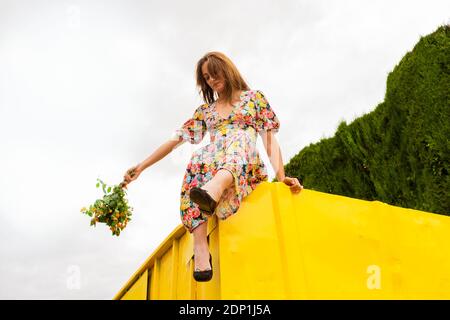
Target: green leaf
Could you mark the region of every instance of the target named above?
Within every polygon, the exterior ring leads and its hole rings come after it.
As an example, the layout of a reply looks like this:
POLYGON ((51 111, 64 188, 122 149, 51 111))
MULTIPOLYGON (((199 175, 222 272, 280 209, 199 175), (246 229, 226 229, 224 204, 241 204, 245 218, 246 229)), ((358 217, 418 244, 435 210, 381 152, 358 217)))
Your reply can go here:
POLYGON ((108 193, 111 192, 111 187, 108 187, 107 191, 108 189, 108 193))
POLYGON ((96 185, 96 187, 97 189, 100 185, 98 182, 96 185))

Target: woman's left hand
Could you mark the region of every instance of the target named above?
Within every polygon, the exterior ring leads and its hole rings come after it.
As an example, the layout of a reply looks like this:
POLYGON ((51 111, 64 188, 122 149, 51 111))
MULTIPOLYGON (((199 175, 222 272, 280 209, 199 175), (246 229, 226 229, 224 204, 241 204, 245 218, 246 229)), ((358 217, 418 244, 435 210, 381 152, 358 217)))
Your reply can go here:
POLYGON ((303 186, 302 186, 297 178, 285 177, 283 181, 286 185, 288 185, 293 193, 300 193, 303 188, 303 186))

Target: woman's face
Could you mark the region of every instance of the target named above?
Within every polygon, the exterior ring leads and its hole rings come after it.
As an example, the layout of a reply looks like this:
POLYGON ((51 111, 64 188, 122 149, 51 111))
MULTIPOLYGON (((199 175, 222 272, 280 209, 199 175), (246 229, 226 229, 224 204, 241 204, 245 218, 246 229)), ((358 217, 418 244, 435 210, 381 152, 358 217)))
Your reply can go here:
POLYGON ((214 91, 219 93, 219 95, 224 90, 225 86, 225 84, 223 78, 222 78, 217 75, 216 78, 209 74, 208 69, 208 61, 206 61, 202 66, 202 73, 204 78, 207 83, 212 89, 214 91))

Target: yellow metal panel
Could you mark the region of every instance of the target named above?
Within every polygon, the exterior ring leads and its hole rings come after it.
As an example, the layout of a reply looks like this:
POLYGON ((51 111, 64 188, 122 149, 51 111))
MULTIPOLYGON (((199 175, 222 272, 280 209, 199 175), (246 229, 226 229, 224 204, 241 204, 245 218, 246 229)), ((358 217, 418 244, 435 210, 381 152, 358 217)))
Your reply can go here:
POLYGON ((450 243, 450 218, 445 216, 392 206, 375 201, 370 202, 305 190, 300 196, 295 198, 296 206, 304 209, 300 213, 302 227, 300 231, 303 239, 302 254, 304 258, 308 298, 329 299, 429 299, 450 298, 450 289, 448 275, 449 257, 445 252, 450 243))
POLYGON ((172 266, 172 274, 171 276, 172 278, 170 282, 170 299, 174 300, 177 299, 177 279, 178 275, 179 259, 179 250, 178 243, 179 243, 178 239, 173 239, 172 246, 172 254, 171 252, 172 258, 172 262, 171 260, 172 266))
POLYGON ((193 295, 191 291, 191 279, 192 277, 190 273, 190 260, 192 256, 193 246, 193 241, 192 236, 187 232, 178 239, 178 251, 179 253, 178 264, 177 280, 176 284, 177 294, 177 299, 188 300, 193 299, 193 295))
POLYGON ((304 189, 300 194, 292 194, 288 187, 281 183, 263 182, 242 203, 239 212, 225 220, 218 220, 215 216, 208 221, 209 246, 213 259, 214 277, 209 283, 198 283, 193 280, 193 237, 180 225, 168 236, 115 297, 116 299, 132 297, 146 282, 137 276, 148 268, 151 272, 150 299, 450 299, 450 256, 446 253, 450 244, 450 217, 392 206, 376 201, 366 201, 304 189))
POLYGON ((278 240, 278 235, 272 196, 268 185, 264 184, 255 189, 251 194, 241 205, 240 211, 225 220, 219 222, 219 229, 221 284, 221 295, 223 299, 286 299, 288 285, 281 258, 280 244, 278 240))
POLYGON ((167 250, 162 256, 160 260, 159 289, 159 294, 157 295, 158 299, 164 300, 171 299, 171 290, 172 268, 173 267, 172 260, 172 250, 167 250))
POLYGON ((147 298, 147 291, 148 273, 146 270, 142 275, 125 294, 122 298, 122 300, 146 300, 147 298))
POLYGON ((293 201, 293 197, 289 195, 285 196, 286 201, 280 201, 278 197, 279 192, 283 192, 284 186, 280 184, 274 184, 275 188, 271 188, 272 199, 273 203, 275 219, 277 226, 277 236, 280 243, 280 254, 284 268, 283 271, 285 273, 286 299, 301 299, 306 297, 305 292, 306 280, 304 276, 304 260, 302 254, 302 247, 299 216, 293 201))
POLYGON ((150 291, 149 300, 153 300, 160 299, 160 260, 161 259, 157 258, 154 260, 154 264, 151 270, 151 279, 150 284, 151 286, 150 291))

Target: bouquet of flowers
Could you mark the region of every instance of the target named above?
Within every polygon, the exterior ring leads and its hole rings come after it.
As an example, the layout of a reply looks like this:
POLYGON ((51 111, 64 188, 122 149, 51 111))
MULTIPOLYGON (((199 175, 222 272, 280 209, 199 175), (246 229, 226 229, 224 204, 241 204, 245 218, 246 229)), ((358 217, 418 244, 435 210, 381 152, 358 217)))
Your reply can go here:
POLYGON ((131 219, 132 212, 133 208, 128 205, 128 201, 125 197, 126 193, 125 190, 126 186, 123 182, 118 185, 107 186, 102 180, 98 179, 96 186, 98 189, 101 185, 104 195, 102 199, 97 199, 87 210, 85 206, 81 210, 82 213, 87 215, 92 218, 90 225, 95 227, 98 222, 106 224, 111 230, 113 235, 119 236, 121 231, 125 228, 127 224, 131 219))

